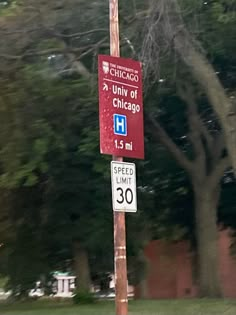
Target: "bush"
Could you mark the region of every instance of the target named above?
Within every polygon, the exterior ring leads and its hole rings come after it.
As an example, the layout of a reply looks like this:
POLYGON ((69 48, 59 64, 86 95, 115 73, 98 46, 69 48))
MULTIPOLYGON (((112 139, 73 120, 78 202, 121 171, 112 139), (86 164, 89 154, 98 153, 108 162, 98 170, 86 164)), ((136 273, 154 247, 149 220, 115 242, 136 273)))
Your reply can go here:
POLYGON ((73 295, 73 300, 74 304, 90 304, 95 303, 96 299, 94 295, 94 294, 90 293, 92 292, 76 290, 74 296, 73 295))

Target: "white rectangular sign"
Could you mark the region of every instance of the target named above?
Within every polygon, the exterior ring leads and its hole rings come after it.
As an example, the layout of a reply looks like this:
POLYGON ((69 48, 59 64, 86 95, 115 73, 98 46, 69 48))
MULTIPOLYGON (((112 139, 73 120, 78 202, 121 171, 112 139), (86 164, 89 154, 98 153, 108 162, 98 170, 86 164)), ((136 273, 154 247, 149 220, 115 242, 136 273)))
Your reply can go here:
POLYGON ((113 209, 114 211, 133 212, 137 212, 137 205, 136 182, 136 171, 135 164, 133 163, 120 162, 112 161, 111 164, 111 171, 112 191, 113 209))

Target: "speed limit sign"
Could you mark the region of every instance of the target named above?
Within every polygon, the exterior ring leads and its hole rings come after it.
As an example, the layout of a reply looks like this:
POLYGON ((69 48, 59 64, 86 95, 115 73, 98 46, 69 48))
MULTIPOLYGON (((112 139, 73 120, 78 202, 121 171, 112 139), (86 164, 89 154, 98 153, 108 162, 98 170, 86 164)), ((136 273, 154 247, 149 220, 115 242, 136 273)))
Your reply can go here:
POLYGON ((114 211, 133 212, 137 212, 137 205, 136 182, 136 173, 135 164, 133 163, 120 162, 112 161, 111 164, 111 171, 112 191, 113 209, 114 211))

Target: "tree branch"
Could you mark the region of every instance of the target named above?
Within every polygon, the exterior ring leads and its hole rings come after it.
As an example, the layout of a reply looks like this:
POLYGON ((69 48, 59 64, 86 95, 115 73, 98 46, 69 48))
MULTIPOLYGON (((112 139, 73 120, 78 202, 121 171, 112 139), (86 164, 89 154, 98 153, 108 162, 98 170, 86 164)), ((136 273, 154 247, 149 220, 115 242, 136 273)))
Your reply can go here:
POLYGON ((2 35, 6 35, 21 34, 25 34, 23 35, 30 33, 38 31, 42 30, 41 29, 40 27, 29 29, 28 30, 24 29, 12 30, 11 31, 2 29, 1 28, 0 26, 0 34, 2 35))
POLYGON ((208 181, 208 185, 214 185, 215 183, 217 184, 224 174, 225 170, 229 167, 231 166, 231 162, 229 156, 226 156, 219 161, 217 165, 209 176, 208 181))
POLYGON ((188 173, 192 173, 193 169, 193 164, 179 148, 173 141, 166 132, 161 126, 154 118, 147 114, 146 118, 148 122, 153 135, 157 142, 161 142, 172 155, 176 160, 181 167, 185 169, 188 173))
MULTIPOLYGON (((79 56, 80 60, 84 55, 86 55, 101 46, 103 46, 107 39, 107 37, 105 37, 96 43, 90 45, 84 46, 78 48, 74 48, 69 46, 67 46, 65 42, 61 40, 60 43, 62 43, 64 47, 62 47, 58 48, 58 47, 42 50, 30 50, 18 55, 13 55, 5 53, 0 53, 0 58, 2 58, 10 60, 22 60, 27 57, 38 56, 42 56, 54 54, 81 53, 79 56)), ((104 46, 107 47, 107 45, 104 46)))
POLYGON ((195 159, 197 162, 197 167, 205 172, 206 170, 206 154, 202 140, 201 130, 202 124, 198 111, 198 106, 194 98, 194 93, 192 89, 189 85, 185 85, 183 86, 178 86, 177 90, 179 95, 183 101, 184 101, 187 106, 187 116, 190 133, 190 139, 194 149, 195 153, 195 159))
POLYGON ((0 53, 0 58, 2 58, 10 60, 21 60, 27 57, 38 56, 42 56, 54 54, 65 54, 69 52, 76 53, 76 52, 80 52, 83 49, 79 48, 78 49, 62 48, 49 48, 51 49, 47 49, 38 51, 37 50, 31 51, 26 52, 20 55, 13 55, 4 53, 0 53))
POLYGON ((191 133, 192 135, 196 134, 196 137, 192 137, 193 142, 195 149, 199 151, 200 155, 202 150, 206 156, 205 151, 201 138, 202 136, 206 140, 206 144, 208 148, 208 153, 210 154, 213 164, 218 163, 218 161, 221 157, 222 151, 225 146, 223 134, 221 132, 217 137, 213 137, 201 118, 199 114, 197 109, 197 105, 193 96, 193 91, 188 86, 184 92, 182 88, 179 88, 179 94, 182 99, 188 104, 190 111, 188 111, 189 115, 189 126, 192 131, 191 133))
POLYGON ((105 41, 106 43, 107 37, 106 37, 102 39, 97 43, 95 44, 87 50, 81 54, 80 53, 79 59, 81 59, 85 56, 92 52, 96 49, 98 49, 105 41))
POLYGON ((108 30, 107 29, 99 28, 100 29, 95 29, 84 32, 80 32, 71 34, 67 34, 57 33, 56 31, 52 30, 50 30, 54 36, 62 38, 71 38, 80 37, 88 35, 99 32, 106 32, 107 34, 108 30))
POLYGON ((76 71, 78 73, 87 79, 90 79, 91 77, 91 73, 89 71, 82 62, 76 59, 76 56, 71 53, 69 54, 68 55, 68 56, 72 66, 76 71))

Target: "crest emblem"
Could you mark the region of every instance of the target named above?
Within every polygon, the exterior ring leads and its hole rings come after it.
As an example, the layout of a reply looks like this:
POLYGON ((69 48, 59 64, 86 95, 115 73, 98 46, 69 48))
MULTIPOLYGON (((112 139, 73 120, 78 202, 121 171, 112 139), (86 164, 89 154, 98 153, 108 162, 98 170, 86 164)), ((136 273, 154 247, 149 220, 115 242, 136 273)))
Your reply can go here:
POLYGON ((103 61, 103 72, 106 74, 110 73, 109 72, 109 62, 103 61))

